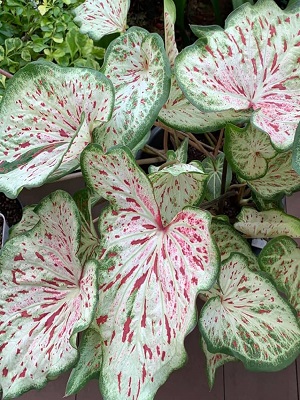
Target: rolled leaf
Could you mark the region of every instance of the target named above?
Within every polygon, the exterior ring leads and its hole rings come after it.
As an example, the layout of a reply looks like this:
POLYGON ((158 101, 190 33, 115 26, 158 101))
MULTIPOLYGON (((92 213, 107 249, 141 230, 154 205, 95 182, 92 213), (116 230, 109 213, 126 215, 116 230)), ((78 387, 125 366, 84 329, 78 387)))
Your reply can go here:
POLYGON ((224 31, 219 28, 199 28, 202 37, 193 45, 186 48, 177 56, 175 64, 175 73, 180 86, 188 100, 202 111, 253 110, 251 122, 257 128, 268 133, 273 144, 279 149, 288 149, 292 145, 299 120, 300 106, 300 80, 299 76, 300 68, 298 60, 299 56, 298 51, 300 39, 299 23, 300 19, 300 9, 299 4, 292 9, 282 11, 273 0, 259 0, 255 5, 245 4, 234 11, 227 19, 224 31))
POLYGON ((95 127, 110 118, 114 101, 113 87, 104 75, 91 69, 77 68, 62 68, 50 63, 36 63, 28 65, 15 74, 7 88, 0 105, 0 128, 1 132, 0 153, 0 191, 4 192, 9 197, 15 198, 23 187, 30 188, 40 186, 45 182, 56 179, 79 167, 79 158, 83 149, 91 140, 91 134, 95 127))
POLYGON ((266 239, 285 235, 297 238, 300 238, 300 219, 289 215, 280 210, 275 209, 259 212, 251 207, 243 207, 240 213, 237 217, 238 221, 234 224, 234 228, 245 235, 250 238, 266 238, 266 239))
POLYGON ((300 250, 298 247, 296 242, 291 238, 282 236, 272 239, 263 249, 259 256, 259 262, 262 270, 266 271, 271 277, 280 291, 286 294, 289 301, 295 309, 297 313, 298 319, 300 322, 300 274, 299 270, 300 260, 300 250))
POLYGON ((85 34, 86 32, 93 40, 100 40, 103 36, 118 32, 126 32, 126 27, 127 15, 129 8, 130 0, 107 0, 103 1, 91 0, 86 0, 74 10, 75 16, 74 21, 80 25, 80 32, 85 34))
POLYGON ((168 97, 170 82, 170 66, 164 49, 163 42, 158 34, 150 34, 142 28, 130 28, 126 33, 112 42, 106 51, 104 63, 101 70, 112 82, 114 86, 116 99, 112 117, 110 121, 96 129, 95 136, 95 142, 101 145, 104 151, 115 145, 125 145, 133 149, 147 134, 157 117, 158 113, 168 97))
POLYGON ((222 263, 219 280, 221 295, 208 300, 201 311, 199 322, 199 328, 205 339, 209 351, 224 353, 236 357, 242 361, 247 369, 258 371, 278 371, 288 366, 300 354, 300 329, 295 316, 290 307, 280 296, 269 280, 247 269, 247 259, 241 254, 236 253, 222 263))
POLYGON ((58 191, 46 198, 34 210, 40 221, 33 229, 8 241, 0 255, 0 312, 1 316, 0 327, 0 365, 3 399, 10 399, 16 397, 33 388, 38 389, 44 386, 48 380, 53 379, 71 367, 77 361, 76 339, 77 333, 87 328, 92 321, 97 303, 97 261, 89 261, 83 268, 76 254, 79 246, 80 236, 79 214, 75 204, 67 193, 58 191))
POLYGON ((164 25, 165 45, 166 51, 170 64, 171 68, 173 68, 176 56, 178 55, 178 51, 176 42, 175 37, 175 31, 176 11, 176 7, 173 0, 164 0, 164 25))
POLYGON ((104 399, 110 400, 120 400, 136 398, 152 400, 161 383, 164 383, 171 371, 180 367, 185 360, 184 338, 196 323, 195 298, 200 289, 208 289, 216 279, 218 264, 218 253, 209 232, 210 214, 199 209, 187 208, 177 214, 167 226, 163 224, 150 181, 125 149, 117 148, 104 155, 96 145, 90 145, 83 153, 82 168, 88 184, 102 196, 111 202, 111 207, 105 210, 100 219, 99 229, 101 233, 103 254, 99 255, 101 264, 104 268, 100 278, 100 287, 99 308, 96 317, 99 332, 103 340, 103 363, 100 375, 100 385, 104 399))

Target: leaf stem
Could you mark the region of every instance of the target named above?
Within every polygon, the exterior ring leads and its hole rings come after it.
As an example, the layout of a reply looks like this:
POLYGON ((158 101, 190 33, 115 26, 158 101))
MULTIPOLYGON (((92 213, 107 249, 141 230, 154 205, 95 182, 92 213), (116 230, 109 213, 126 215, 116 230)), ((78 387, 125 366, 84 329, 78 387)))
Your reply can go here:
POLYGON ((0 74, 10 79, 11 77, 12 79, 13 75, 6 71, 2 69, 0 69, 0 74))
POLYGON ((227 192, 215 199, 210 201, 205 202, 201 204, 200 203, 200 208, 203 209, 207 209, 216 204, 220 202, 220 200, 224 200, 227 198, 233 197, 237 195, 236 191, 229 191, 227 192))

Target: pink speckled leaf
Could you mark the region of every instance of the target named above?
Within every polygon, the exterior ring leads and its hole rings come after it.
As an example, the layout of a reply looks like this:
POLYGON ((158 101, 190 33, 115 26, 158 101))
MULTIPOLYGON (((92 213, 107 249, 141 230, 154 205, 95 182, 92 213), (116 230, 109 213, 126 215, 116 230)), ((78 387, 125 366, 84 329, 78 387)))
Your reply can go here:
POLYGON ((289 365, 300 354, 300 328, 289 304, 281 297, 268 279, 247 269, 247 259, 241 254, 235 253, 222 263, 219 279, 220 295, 210 298, 202 308, 199 321, 199 328, 206 341, 208 350, 215 353, 219 352, 234 356, 242 361, 247 369, 263 371, 278 371, 289 365))
POLYGON ((204 195, 208 175, 204 173, 200 163, 195 162, 193 165, 189 164, 175 164, 162 169, 149 175, 149 179, 151 180, 153 187, 156 201, 159 206, 163 223, 166 224, 170 222, 176 215, 179 212, 185 207, 199 204, 204 195))
POLYGON ((114 101, 113 87, 107 78, 99 72, 82 68, 62 68, 50 63, 32 63, 16 73, 7 88, 0 105, 0 128, 1 132, 0 151, 0 190, 4 192, 10 197, 16 197, 23 187, 29 188, 39 186, 45 182, 56 179, 78 167, 80 154, 85 146, 91 142, 91 136, 95 127, 110 118, 114 101))
POLYGON ((300 264, 300 250, 294 240, 286 236, 281 236, 271 240, 262 250, 259 256, 259 262, 262 270, 269 273, 279 290, 286 294, 289 301, 296 310, 299 322, 300 322, 300 264))
POLYGON ((0 316, 0 361, 1 383, 4 399, 10 399, 18 396, 30 389, 43 387, 47 381, 56 377, 74 364, 77 358, 76 341, 77 333, 86 329, 92 320, 97 302, 97 261, 89 261, 83 268, 76 254, 79 246, 80 230, 78 210, 70 195, 60 190, 47 197, 34 210, 41 220, 33 229, 26 233, 9 240, 0 255, 0 316))
POLYGON ((96 129, 95 140, 105 151, 114 145, 124 145, 133 148, 140 143, 153 125, 162 106, 168 98, 170 82, 170 66, 164 48, 163 42, 158 34, 149 34, 146 30, 139 28, 130 28, 126 33, 112 42, 106 51, 104 64, 101 70, 114 84, 116 101, 111 120, 107 123, 100 126, 96 129))
POLYGON ((21 221, 11 227, 9 233, 9 238, 12 238, 28 231, 34 227, 39 221, 39 219, 38 215, 34 212, 36 205, 31 205, 33 206, 26 206, 22 211, 22 217, 21 221))
POLYGON ((100 279, 99 308, 96 314, 96 323, 93 327, 98 329, 103 341, 103 363, 100 375, 100 386, 105 400, 144 399, 152 399, 160 385, 165 381, 172 370, 180 367, 185 360, 184 338, 195 324, 195 298, 200 289, 209 288, 216 278, 219 257, 209 232, 210 216, 207 212, 198 209, 186 208, 177 214, 168 225, 164 226, 151 184, 144 172, 137 166, 129 151, 121 148, 116 148, 104 155, 98 146, 91 145, 83 152, 82 169, 88 183, 96 191, 111 202, 111 206, 105 210, 100 219, 99 229, 101 234, 103 251, 100 261, 103 268, 100 279))
POLYGON ((126 32, 126 25, 127 15, 130 3, 130 0, 86 0, 74 10, 75 14, 74 21, 80 25, 80 30, 82 33, 86 33, 95 40, 99 40, 106 35, 118 32, 126 32))
POLYGON ((190 102, 200 109, 208 111, 243 110, 253 110, 251 122, 254 126, 268 133, 273 144, 280 149, 287 149, 292 145, 295 133, 300 117, 300 70, 299 57, 300 35, 299 25, 300 21, 300 8, 298 3, 293 9, 282 11, 273 0, 260 0, 253 6, 247 3, 235 10, 226 21, 225 30, 199 27, 197 32, 200 37, 196 44, 184 49, 176 59, 175 70, 179 85, 190 102))

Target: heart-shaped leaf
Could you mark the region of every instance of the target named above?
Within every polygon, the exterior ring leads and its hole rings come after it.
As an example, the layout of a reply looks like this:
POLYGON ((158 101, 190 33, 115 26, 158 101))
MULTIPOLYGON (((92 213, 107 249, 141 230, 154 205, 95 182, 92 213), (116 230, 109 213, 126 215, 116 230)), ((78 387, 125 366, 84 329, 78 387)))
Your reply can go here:
POLYGON ((259 261, 261 269, 269 273, 279 290, 286 294, 289 301, 297 312, 298 318, 300 321, 300 274, 299 270, 300 260, 300 250, 298 247, 296 242, 291 238, 282 236, 271 240, 262 250, 259 256, 259 261))
POLYGON ((98 379, 101 367, 102 361, 102 340, 98 332, 93 329, 89 329, 84 332, 83 336, 80 341, 79 352, 79 359, 75 367, 73 368, 68 381, 66 389, 66 396, 74 394, 78 392, 92 379, 98 379))
POLYGON ((300 238, 300 219, 289 215, 280 210, 275 209, 259 212, 251 207, 243 207, 237 218, 239 220, 234 225, 235 229, 241 232, 249 238, 266 238, 266 239, 285 235, 297 238, 300 238))
POLYGON ((300 106, 299 50, 300 36, 299 26, 300 16, 300 9, 299 4, 290 10, 282 11, 273 0, 262 0, 252 6, 248 2, 231 13, 226 22, 225 30, 218 28, 198 28, 198 35, 201 31, 201 38, 193 45, 186 48, 177 56, 175 64, 175 73, 180 86, 188 100, 198 108, 204 111, 247 110, 254 110, 251 119, 251 124, 269 134, 272 142, 278 149, 287 149, 292 145, 296 129, 299 122, 300 106))
POLYGON ((10 81, 0 105, 0 128, 1 132, 0 153, 0 190, 6 193, 10 197, 15 198, 23 187, 29 188, 39 186, 46 181, 50 181, 62 176, 78 167, 80 154, 85 146, 91 142, 91 135, 94 127, 110 118, 114 101, 113 87, 107 78, 99 72, 82 68, 64 68, 48 63, 33 63, 18 71, 10 81))
POLYGON ((148 179, 152 182, 155 198, 161 212, 162 221, 164 225, 168 224, 176 215, 179 212, 185 207, 199 204, 204 195, 208 175, 204 173, 199 162, 200 169, 195 162, 195 165, 181 164, 175 164, 165 168, 160 171, 150 174, 148 179))
POLYGON ((253 190, 260 196, 267 200, 276 200, 277 197, 285 194, 289 195, 300 188, 300 176, 292 168, 292 154, 289 150, 289 152, 280 153, 270 160, 268 162, 268 168, 267 172, 263 177, 256 179, 247 181, 247 183, 250 187, 253 190))
POLYGON ((96 316, 99 332, 103 340, 103 363, 100 375, 100 386, 105 399, 110 400, 139 398, 152 399, 160 385, 165 381, 172 370, 180 367, 185 359, 184 338, 195 324, 195 298, 200 289, 208 289, 216 278, 218 263, 218 253, 209 232, 210 214, 199 209, 187 208, 177 214, 167 226, 163 224, 150 181, 137 165, 128 150, 116 148, 104 155, 96 145, 91 145, 83 152, 82 169, 88 183, 98 194, 111 201, 111 208, 106 209, 100 219, 99 229, 102 236, 103 255, 100 260, 101 265, 106 267, 100 277, 99 309, 96 316))
POLYGON ((126 32, 126 27, 127 15, 129 8, 130 0, 107 0, 103 1, 91 0, 86 0, 74 10, 75 16, 74 21, 80 25, 80 32, 85 34, 87 33, 93 40, 99 40, 106 35, 118 32, 126 32))
POLYGON ((23 208, 22 213, 22 219, 16 224, 11 227, 9 233, 9 238, 12 238, 28 231, 34 227, 39 221, 40 220, 38 216, 34 211, 36 205, 31 205, 33 206, 27 206, 23 208))
MULTIPOLYGON (((208 157, 204 159, 202 163, 205 173, 209 175, 207 182, 207 191, 206 196, 208 200, 213 200, 217 198, 221 195, 222 180, 225 157, 224 153, 219 153, 215 159, 208 157)), ((226 170, 225 187, 226 191, 230 185, 232 178, 232 170, 228 164, 226 170)))
POLYGON ((114 84, 116 101, 111 121, 98 127, 95 133, 95 142, 101 145, 105 151, 114 145, 125 145, 133 149, 139 143, 148 132, 156 119, 159 112, 168 97, 170 82, 170 66, 164 49, 163 42, 158 34, 150 34, 142 28, 130 28, 126 33, 112 42, 106 51, 104 63, 101 70, 114 84))
POLYGON ((290 306, 281 298, 269 280, 247 269, 247 259, 241 254, 236 253, 223 262, 219 277, 219 283, 222 295, 209 299, 200 312, 199 327, 205 339, 209 352, 219 352, 234 356, 243 361, 246 369, 261 371, 278 371, 289 365, 300 354, 300 328, 290 306))
POLYGON ((256 179, 262 177, 266 174, 268 167, 267 160, 273 158, 276 154, 276 150, 272 147, 269 136, 265 133, 249 125, 244 128, 239 128, 231 124, 227 124, 225 132, 225 140, 224 151, 228 161, 235 172, 244 179, 256 179))
POLYGON ((79 246, 80 236, 79 214, 75 204, 67 193, 58 191, 43 200, 34 210, 40 221, 33 229, 8 241, 0 256, 0 313, 1 317, 0 326, 0 360, 1 382, 4 399, 10 399, 18 396, 32 388, 42 388, 48 380, 55 378, 74 364, 77 358, 76 341, 77 333, 86 329, 91 322, 96 308, 98 291, 97 282, 97 261, 89 261, 83 268, 76 254, 79 246))

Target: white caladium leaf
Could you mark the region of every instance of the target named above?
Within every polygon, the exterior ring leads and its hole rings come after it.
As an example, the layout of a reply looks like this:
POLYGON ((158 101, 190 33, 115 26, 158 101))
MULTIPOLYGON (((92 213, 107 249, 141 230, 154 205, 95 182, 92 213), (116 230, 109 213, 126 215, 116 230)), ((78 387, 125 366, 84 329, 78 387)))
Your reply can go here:
POLYGON ((300 9, 299 4, 292 10, 281 10, 273 0, 260 0, 253 6, 247 3, 234 11, 226 20, 225 30, 200 27, 201 37, 195 44, 185 49, 177 56, 175 64, 175 73, 180 86, 189 101, 203 111, 252 110, 251 124, 269 134, 272 142, 278 149, 287 149, 292 145, 300 114, 300 67, 298 62, 300 37, 299 25, 300 19, 300 9))
POLYGON ((176 9, 176 7, 173 0, 164 0, 164 26, 165 44, 166 52, 172 69, 174 66, 175 59, 178 54, 177 43, 176 45, 175 34, 176 9))
POLYGON ((79 157, 84 147, 91 142, 91 135, 96 125, 109 120, 111 115, 114 101, 114 94, 112 85, 104 75, 91 69, 77 68, 62 68, 50 63, 35 63, 28 65, 15 74, 8 85, 0 105, 0 128, 1 132, 0 149, 0 190, 6 193, 10 197, 15 198, 23 187, 29 188, 39 186, 46 181, 50 181, 71 171, 79 166, 79 157))
POLYGON ((231 254, 235 252, 239 252, 246 256, 248 261, 248 266, 251 270, 255 271, 259 270, 259 265, 256 257, 247 241, 228 223, 219 219, 213 219, 210 230, 215 240, 217 245, 220 252, 221 260, 223 261, 228 258, 231 254))
POLYGON ((272 145, 271 146, 270 138, 266 133, 259 130, 250 125, 249 125, 244 128, 240 128, 228 123, 225 130, 225 140, 224 151, 228 161, 235 172, 244 179, 256 179, 265 175, 268 169, 268 164, 267 160, 275 157, 276 151, 272 145))
POLYGON ((108 154, 103 154, 98 145, 91 145, 83 152, 82 169, 88 184, 102 196, 111 202, 111 208, 106 209, 100 219, 99 230, 101 234, 103 253, 100 260, 103 270, 100 277, 99 309, 96 315, 96 323, 93 327, 97 327, 103 340, 103 362, 100 374, 100 385, 103 396, 106 400, 143 399, 152 399, 160 385, 165 381, 172 370, 180 367, 185 359, 184 338, 195 324, 195 300, 198 290, 210 288, 216 278, 219 261, 218 253, 209 232, 210 214, 199 209, 187 208, 177 214, 168 225, 164 225, 156 202, 151 183, 143 172, 136 164, 129 151, 121 148, 112 149, 108 154))
POLYGON ((75 204, 67 193, 58 191, 43 200, 34 210, 41 220, 33 229, 8 241, 0 256, 0 351, 1 385, 4 399, 10 399, 18 396, 32 388, 42 388, 49 379, 53 379, 73 365, 77 360, 76 339, 77 333, 87 328, 92 321, 96 307, 98 291, 97 282, 97 261, 89 261, 83 268, 76 254, 79 246, 80 236, 79 214, 75 204))
POLYGON ((75 367, 73 368, 68 381, 66 389, 66 396, 74 394, 78 392, 92 379, 98 379, 102 362, 102 340, 98 332, 93 329, 89 329, 84 332, 83 336, 80 340, 79 353, 79 359, 75 367))
POLYGON ((199 204, 204 196, 208 175, 204 173, 199 162, 200 169, 195 163, 194 165, 184 164, 175 164, 162 169, 162 170, 149 175, 149 178, 153 186, 155 198, 161 212, 162 221, 164 225, 168 224, 176 215, 179 212, 185 207, 199 204))
POLYGON ((34 211, 36 205, 31 205, 33 206, 27 206, 23 208, 22 213, 22 219, 16 224, 11 227, 9 233, 9 238, 12 238, 28 231, 34 227, 39 221, 40 220, 38 216, 34 211))
POLYGON ((300 250, 294 240, 288 237, 282 236, 273 239, 263 248, 259 256, 259 262, 262 270, 266 271, 271 277, 280 291, 286 294, 289 301, 296 311, 300 322, 300 273, 299 269, 300 261, 300 250))
POLYGON ((247 181, 247 183, 251 189, 257 193, 260 196, 267 200, 272 200, 279 196, 284 194, 289 195, 300 188, 300 177, 291 166, 292 160, 292 154, 289 150, 289 152, 280 153, 270 160, 268 162, 268 168, 267 172, 263 177, 256 179, 247 181))
POLYGON ((159 112, 168 97, 170 82, 170 68, 161 37, 157 34, 149 34, 145 29, 133 27, 129 29, 126 33, 112 42, 107 49, 101 71, 111 80, 114 86, 116 101, 111 120, 107 123, 100 126, 96 129, 95 138, 96 143, 100 144, 105 151, 114 145, 125 145, 133 149, 139 143, 148 132, 156 119, 159 112))
POLYGON ((229 362, 235 361, 238 360, 234 357, 226 354, 220 353, 211 353, 208 349, 205 341, 202 337, 201 340, 201 346, 204 352, 206 359, 206 369, 208 380, 208 382, 210 390, 212 389, 214 384, 216 371, 217 369, 218 368, 229 362))
POLYGON ((99 40, 106 35, 118 32, 126 32, 126 27, 127 15, 129 8, 130 0, 107 0, 103 1, 93 0, 86 0, 74 10, 75 15, 74 22, 79 23, 81 33, 88 34, 93 40, 99 40))
MULTIPOLYGON (((217 198, 221 195, 222 177, 225 158, 224 153, 219 153, 215 159, 207 157, 202 162, 204 170, 209 176, 207 183, 207 191, 206 196, 208 200, 213 200, 217 198)), ((229 165, 227 165, 226 172, 226 179, 225 190, 227 190, 230 185, 232 178, 232 171, 229 165)))
POLYGON ((236 357, 242 361, 247 369, 261 371, 277 371, 289 365, 300 354, 300 328, 290 306, 278 293, 268 279, 247 269, 247 259, 241 254, 236 253, 223 262, 219 277, 219 283, 221 291, 221 296, 217 296, 208 300, 201 311, 199 322, 199 328, 206 342, 209 351, 225 353, 236 357))
POLYGON ((201 133, 209 131, 215 131, 224 127, 227 122, 238 123, 246 122, 251 117, 251 112, 247 111, 242 111, 228 110, 219 112, 205 112, 198 109, 189 101, 187 99, 178 85, 175 75, 173 74, 171 78, 171 87, 169 97, 159 113, 158 118, 165 124, 175 129, 196 133, 201 133))
POLYGON ((300 219, 287 214, 281 210, 275 209, 259 212, 255 209, 248 207, 243 207, 240 213, 237 217, 238 222, 234 223, 234 228, 245 235, 246 237, 253 238, 271 238, 283 235, 299 238, 300 236, 300 219))

